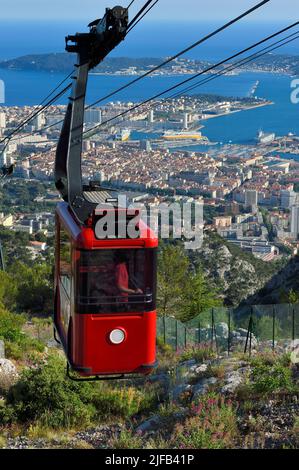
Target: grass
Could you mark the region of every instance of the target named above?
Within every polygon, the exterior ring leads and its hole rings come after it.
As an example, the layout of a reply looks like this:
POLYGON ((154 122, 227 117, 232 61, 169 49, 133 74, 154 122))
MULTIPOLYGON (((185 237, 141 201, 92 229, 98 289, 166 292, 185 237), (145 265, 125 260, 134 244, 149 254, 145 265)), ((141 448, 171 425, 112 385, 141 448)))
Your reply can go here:
POLYGON ((274 351, 263 351, 265 352, 260 352, 259 354, 248 359, 247 357, 247 360, 252 367, 269 366, 274 366, 279 364, 280 365, 284 367, 289 367, 291 364, 291 354, 289 353, 279 354, 274 351))
POLYGON ((1 449, 5 448, 7 444, 7 440, 4 436, 0 436, 0 449, 1 449))
POLYGON ((210 345, 206 345, 201 345, 189 347, 180 354, 180 361, 183 362, 193 359, 197 362, 201 363, 209 359, 215 358, 216 354, 214 350, 212 349, 210 345))
POLYGON ((292 378, 292 370, 288 367, 286 367, 278 363, 271 366, 268 366, 264 364, 256 365, 253 369, 253 376, 252 391, 262 395, 268 395, 272 393, 279 392, 290 392, 294 390, 294 386, 292 378))
POLYGON ((231 402, 225 400, 222 396, 212 393, 204 396, 195 404, 191 408, 191 414, 183 424, 178 424, 175 428, 174 432, 170 440, 174 448, 189 449, 223 449, 233 447, 235 439, 238 433, 236 412, 231 402))
POLYGON ((128 430, 125 430, 121 431, 120 436, 114 437, 109 441, 109 447, 115 449, 140 449, 144 447, 144 443, 142 438, 141 435, 137 435, 132 432, 134 431, 128 430))
POLYGON ((164 417, 162 418, 167 418, 171 417, 177 413, 179 413, 182 411, 182 407, 175 403, 169 403, 165 404, 162 404, 159 408, 158 412, 159 416, 164 417))

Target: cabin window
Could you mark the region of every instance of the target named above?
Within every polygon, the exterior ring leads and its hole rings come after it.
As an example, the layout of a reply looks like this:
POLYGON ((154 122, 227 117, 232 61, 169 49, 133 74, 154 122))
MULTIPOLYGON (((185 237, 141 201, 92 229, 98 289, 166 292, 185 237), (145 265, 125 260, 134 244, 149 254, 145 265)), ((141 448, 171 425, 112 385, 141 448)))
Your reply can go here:
POLYGON ((150 311, 155 309, 156 285, 155 273, 156 271, 156 249, 115 249, 113 250, 81 250, 78 257, 76 278, 77 292, 77 311, 84 313, 108 313, 135 312, 150 311))
POLYGON ((71 294, 71 243, 69 237, 67 233, 62 226, 60 229, 60 280, 63 287, 69 298, 71 294))

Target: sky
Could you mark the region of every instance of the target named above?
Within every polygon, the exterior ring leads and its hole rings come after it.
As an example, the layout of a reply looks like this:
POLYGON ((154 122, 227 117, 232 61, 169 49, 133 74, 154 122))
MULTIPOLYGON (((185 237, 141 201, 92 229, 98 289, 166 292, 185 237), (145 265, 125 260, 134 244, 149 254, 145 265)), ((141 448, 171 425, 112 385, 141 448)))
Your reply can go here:
MULTIPOLYGON (((101 17, 105 8, 121 4, 125 7, 131 0, 17 0, 1 0, 0 20, 10 19, 21 20, 25 21, 39 19, 60 21, 81 19, 85 21, 91 18, 101 17)), ((260 0, 159 0, 159 2, 148 15, 148 20, 162 21, 216 21, 225 19, 257 4, 260 0)), ((268 4, 264 6, 257 12, 251 15, 250 20, 275 21, 298 19, 298 0, 270 0, 268 4)), ((145 0, 135 0, 132 11, 136 10, 144 4, 145 0)))

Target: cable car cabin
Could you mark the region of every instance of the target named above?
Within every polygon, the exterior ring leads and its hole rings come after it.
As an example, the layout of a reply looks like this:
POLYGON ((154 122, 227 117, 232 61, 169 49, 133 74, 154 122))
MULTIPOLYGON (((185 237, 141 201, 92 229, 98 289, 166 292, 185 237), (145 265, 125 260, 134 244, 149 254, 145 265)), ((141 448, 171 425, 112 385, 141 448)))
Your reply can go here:
POLYGON ((66 202, 58 203, 56 214, 56 238, 55 312, 54 326, 65 351, 70 367, 84 377, 122 375, 135 373, 148 374, 155 367, 156 357, 156 259, 158 240, 146 225, 140 222, 138 239, 96 239, 94 224, 90 227, 80 226, 66 202))

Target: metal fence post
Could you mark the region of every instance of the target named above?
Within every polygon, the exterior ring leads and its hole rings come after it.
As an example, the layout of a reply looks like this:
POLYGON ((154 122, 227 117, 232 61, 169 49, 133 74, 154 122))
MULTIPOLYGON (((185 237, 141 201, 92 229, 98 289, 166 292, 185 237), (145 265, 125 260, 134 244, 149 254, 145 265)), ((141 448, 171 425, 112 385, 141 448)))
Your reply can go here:
POLYGON ((214 334, 214 310, 212 307, 211 314, 211 346, 213 350, 214 334))
POLYGON ((213 347, 213 338, 215 338, 215 342, 217 357, 218 355, 218 350, 217 339, 215 323, 214 312, 214 308, 212 308, 212 349, 213 347))
POLYGON ((176 351, 178 351, 178 322, 176 319, 176 351))
POLYGON ((187 329, 185 326, 185 348, 187 348, 187 329))
POLYGON ((229 307, 228 310, 228 356, 230 353, 230 348, 231 332, 231 311, 229 307))
POLYGON ((164 333, 163 331, 164 335, 164 344, 166 344, 166 317, 164 314, 163 319, 163 325, 164 333))
POLYGON ((247 352, 248 342, 249 341, 250 350, 249 353, 251 356, 251 348, 252 332, 253 314, 253 308, 251 307, 250 319, 249 320, 248 329, 247 333, 245 346, 244 350, 244 354, 247 352))
POLYGON ((295 308, 293 305, 292 312, 292 339, 294 342, 295 338, 295 308))
POLYGON ((275 306, 273 304, 273 314, 272 329, 273 327, 272 336, 272 349, 274 352, 275 348, 275 312, 276 314, 275 310, 275 306))
POLYGON ((199 320, 198 338, 198 342, 200 345, 201 341, 201 323, 199 320))

